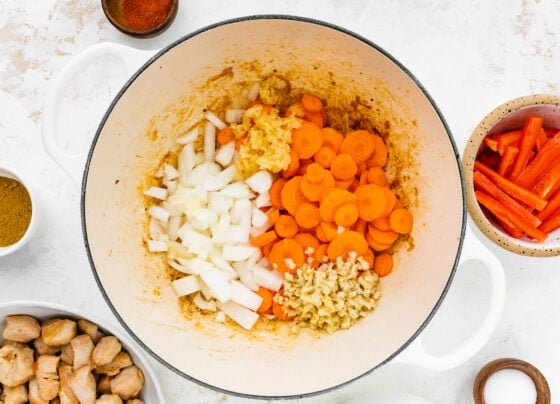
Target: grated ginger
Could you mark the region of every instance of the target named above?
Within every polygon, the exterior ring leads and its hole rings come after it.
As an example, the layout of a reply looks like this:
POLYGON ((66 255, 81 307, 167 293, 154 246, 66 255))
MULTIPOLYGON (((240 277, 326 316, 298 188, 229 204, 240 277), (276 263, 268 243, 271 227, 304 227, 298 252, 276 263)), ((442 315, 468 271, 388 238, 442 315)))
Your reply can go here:
POLYGON ((381 289, 378 275, 371 271, 367 262, 352 252, 346 261, 339 257, 335 262, 324 262, 316 269, 306 263, 293 274, 286 273, 284 280, 284 293, 275 295, 274 299, 283 306, 287 314, 296 316, 299 322, 314 329, 326 331, 332 333, 340 329, 348 329, 362 317, 374 310, 381 295, 381 289))
POLYGON ((246 137, 240 148, 236 162, 238 170, 242 177, 246 178, 260 170, 267 170, 275 174, 286 168, 290 162, 290 147, 293 129, 300 126, 301 120, 295 117, 280 117, 278 109, 267 106, 257 104, 246 110, 242 122, 231 126, 236 138, 246 137))

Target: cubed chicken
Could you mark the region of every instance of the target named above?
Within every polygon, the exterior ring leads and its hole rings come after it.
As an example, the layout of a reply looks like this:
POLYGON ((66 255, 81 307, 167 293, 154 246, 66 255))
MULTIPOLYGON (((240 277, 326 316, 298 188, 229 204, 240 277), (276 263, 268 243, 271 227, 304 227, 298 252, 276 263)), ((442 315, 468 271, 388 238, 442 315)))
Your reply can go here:
POLYGON ((121 350, 122 346, 118 339, 114 336, 105 336, 98 342, 93 351, 92 358, 95 369, 96 368, 111 362, 117 355, 121 350))
POLYGON ((28 398, 30 403, 33 404, 49 404, 49 401, 47 400, 42 399, 39 394, 39 388, 37 379, 34 378, 29 381, 28 386, 28 398))
POLYGON ((13 387, 4 386, 3 392, 4 400, 4 404, 24 404, 28 402, 28 397, 27 388, 26 384, 20 384, 20 385, 13 387))
POLYGON ((33 350, 26 346, 21 346, 5 345, 0 350, 0 383, 6 386, 13 387, 26 382, 34 376, 33 363, 34 363, 33 350))
POLYGON ((54 346, 50 345, 48 345, 44 342, 43 338, 39 336, 39 337, 34 339, 33 342, 33 346, 35 349, 38 355, 54 355, 60 352, 60 347, 55 345, 54 346))
POLYGON ((34 318, 27 315, 11 315, 6 317, 5 327, 2 336, 5 339, 23 343, 29 342, 39 336, 41 331, 41 324, 34 318))
POLYGON ((117 394, 124 400, 136 398, 144 385, 144 376, 141 370, 137 366, 133 365, 126 368, 122 369, 120 373, 111 380, 111 390, 113 394, 117 394))
POLYGON ((120 372, 120 370, 133 364, 132 360, 129 354, 121 350, 117 355, 112 361, 104 365, 100 366, 96 368, 96 373, 100 374, 104 374, 110 376, 114 376, 120 372))
POLYGON ((92 367, 92 362, 91 358, 94 348, 94 344, 91 338, 88 334, 81 334, 73 339, 70 343, 73 353, 73 365, 75 370, 83 366, 86 366, 91 369, 92 367))
POLYGON ((60 347, 61 349, 60 355, 61 359, 62 362, 69 365, 73 365, 74 361, 74 354, 72 346, 70 343, 66 343, 68 344, 65 344, 60 347))
POLYGON ((98 380, 97 385, 97 391, 102 394, 111 394, 111 388, 110 384, 112 377, 106 375, 102 375, 98 380))
POLYGON ((89 335, 95 345, 105 335, 101 332, 96 324, 92 322, 85 319, 81 319, 77 321, 78 327, 81 332, 89 335))
POLYGON ((118 395, 114 394, 104 394, 96 400, 96 404, 122 404, 123 402, 121 398, 118 395))
POLYGON ((61 345, 68 344, 77 334, 77 325, 75 321, 68 319, 53 319, 43 324, 41 334, 44 341, 47 345, 61 345))
POLYGON ((61 363, 58 368, 58 373, 60 381, 59 397, 62 404, 79 404, 79 402, 72 390, 68 384, 68 380, 73 371, 72 365, 61 363))
POLYGON ((60 385, 58 372, 57 371, 60 357, 53 355, 42 355, 38 357, 36 363, 35 378, 37 379, 39 394, 40 398, 48 401, 53 400, 58 394, 60 385))
POLYGON ((96 396, 96 381, 88 366, 85 366, 73 371, 67 381, 69 386, 74 394, 81 404, 95 404, 96 396))

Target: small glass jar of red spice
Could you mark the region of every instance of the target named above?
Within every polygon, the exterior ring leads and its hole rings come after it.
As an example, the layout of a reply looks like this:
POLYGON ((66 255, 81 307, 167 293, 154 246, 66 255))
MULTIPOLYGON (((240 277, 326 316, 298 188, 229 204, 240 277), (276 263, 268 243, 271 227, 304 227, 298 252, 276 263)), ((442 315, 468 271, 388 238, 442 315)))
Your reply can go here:
POLYGON ((176 15, 178 7, 178 0, 102 0, 102 4, 105 14, 111 23, 119 30, 127 34, 138 37, 150 37, 162 33, 171 23, 174 19, 176 15))

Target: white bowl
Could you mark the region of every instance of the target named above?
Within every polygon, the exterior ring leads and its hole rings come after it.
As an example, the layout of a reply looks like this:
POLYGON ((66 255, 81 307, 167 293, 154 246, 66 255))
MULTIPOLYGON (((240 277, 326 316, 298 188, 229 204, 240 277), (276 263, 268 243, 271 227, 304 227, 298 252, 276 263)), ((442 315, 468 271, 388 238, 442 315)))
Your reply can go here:
POLYGON ((473 172, 474 164, 484 139, 487 135, 521 128, 527 116, 532 115, 543 116, 545 127, 560 128, 560 96, 548 94, 536 94, 513 99, 502 104, 491 111, 484 117, 473 131, 465 148, 462 159, 465 179, 468 212, 474 222, 484 235, 497 245, 511 252, 521 255, 540 257, 556 256, 560 254, 560 229, 552 232, 544 242, 538 242, 523 238, 519 239, 511 236, 495 221, 484 212, 476 199, 473 183, 473 172))
POLYGON ((0 247, 0 257, 10 254, 20 249, 28 243, 36 229, 38 221, 38 206, 36 197, 29 181, 13 169, 2 165, 0 165, 0 176, 14 179, 20 182, 26 189, 31 200, 32 210, 31 220, 25 233, 17 242, 8 246, 0 247))
POLYGON ((162 404, 165 402, 162 391, 154 372, 147 360, 143 351, 125 334, 112 325, 103 320, 83 311, 48 302, 38 301, 14 301, 8 302, 0 303, 0 335, 2 334, 5 324, 5 317, 9 315, 18 314, 23 314, 30 315, 40 320, 44 320, 56 317, 60 317, 69 318, 77 320, 82 318, 93 322, 98 325, 101 330, 118 338, 124 348, 129 354, 132 359, 133 363, 141 369, 145 378, 145 383, 139 398, 148 404, 162 404))

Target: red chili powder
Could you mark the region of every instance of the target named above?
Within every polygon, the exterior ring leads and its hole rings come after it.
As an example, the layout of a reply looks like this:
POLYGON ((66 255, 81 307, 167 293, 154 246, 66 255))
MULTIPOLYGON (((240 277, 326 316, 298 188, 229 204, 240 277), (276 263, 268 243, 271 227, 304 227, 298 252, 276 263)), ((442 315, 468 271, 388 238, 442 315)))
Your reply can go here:
POLYGON ((123 0, 123 11, 124 17, 131 27, 138 30, 148 30, 157 26, 165 19, 170 10, 171 0, 123 0))

